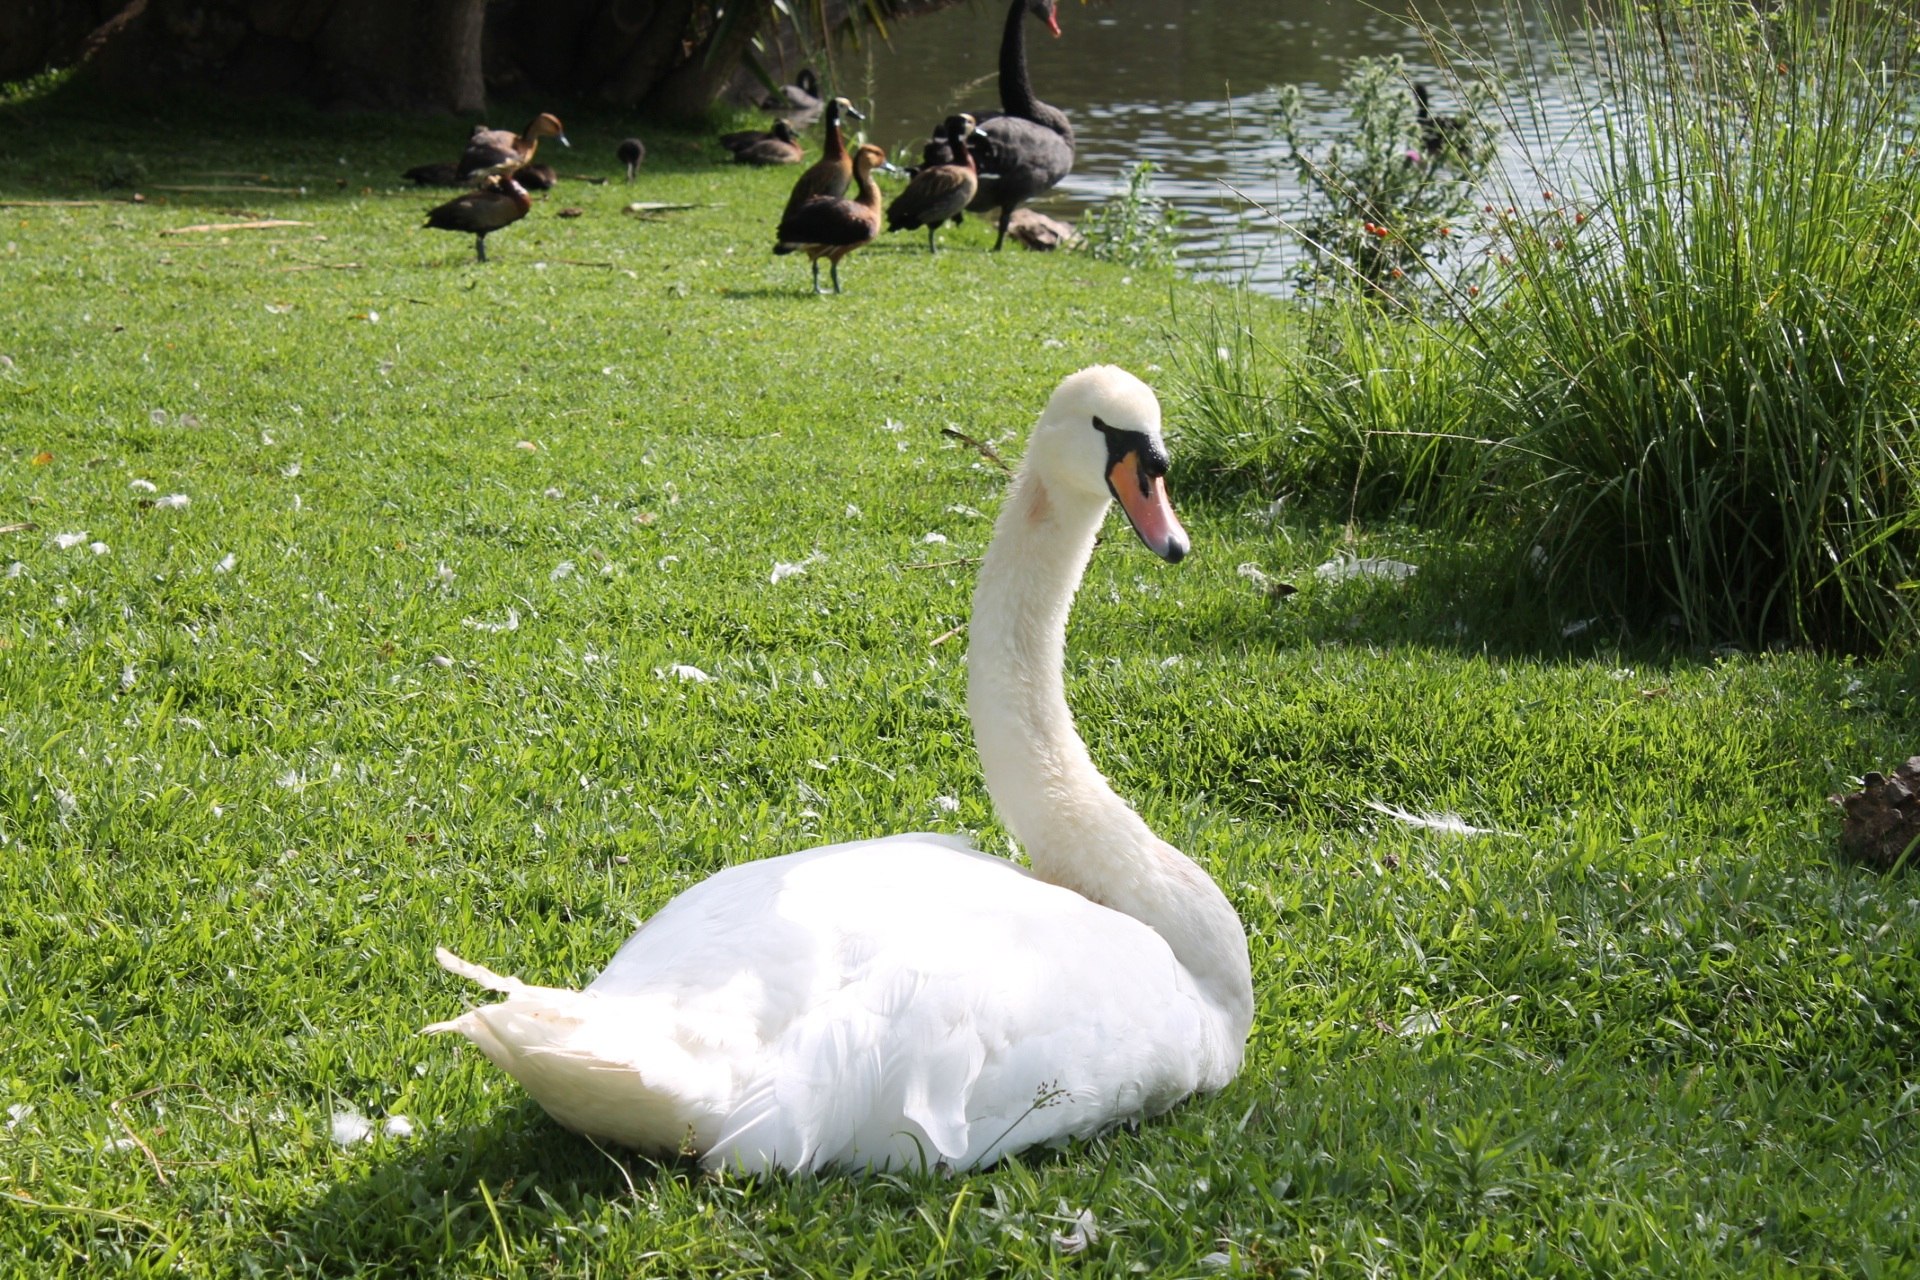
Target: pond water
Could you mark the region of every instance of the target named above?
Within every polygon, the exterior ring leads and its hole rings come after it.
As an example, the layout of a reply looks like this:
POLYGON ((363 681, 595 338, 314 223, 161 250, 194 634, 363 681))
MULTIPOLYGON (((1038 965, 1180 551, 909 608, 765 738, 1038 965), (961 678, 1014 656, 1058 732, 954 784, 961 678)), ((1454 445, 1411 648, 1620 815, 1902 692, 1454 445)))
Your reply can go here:
MULTIPOLYGON (((1073 116, 1078 143, 1075 171, 1034 207, 1072 220, 1125 187, 1125 173, 1140 159, 1156 165, 1152 190, 1180 210, 1180 265, 1195 274, 1239 278, 1264 291, 1285 292, 1298 251, 1272 218, 1250 206, 1249 198, 1285 216, 1300 212, 1301 192, 1276 163, 1286 154, 1270 124, 1274 85, 1293 82, 1302 88, 1318 134, 1328 137, 1345 118, 1338 91, 1353 57, 1400 53, 1413 76, 1441 86, 1448 82, 1412 14, 1452 36, 1507 91, 1522 90, 1530 101, 1529 137, 1504 140, 1497 179, 1524 188, 1528 166, 1550 150, 1565 159, 1577 90, 1557 68, 1539 0, 1509 15, 1483 0, 1422 0, 1414 11, 1352 0, 1121 0, 1097 5, 1061 0, 1057 41, 1028 19, 1028 59, 1036 94, 1073 116)), ((952 109, 998 106, 997 58, 1006 0, 975 1, 894 24, 891 47, 875 41, 839 59, 836 70, 848 95, 874 105, 866 135, 896 151, 923 138, 952 109)), ((1439 89, 1436 111, 1448 111, 1447 95, 1439 89)))

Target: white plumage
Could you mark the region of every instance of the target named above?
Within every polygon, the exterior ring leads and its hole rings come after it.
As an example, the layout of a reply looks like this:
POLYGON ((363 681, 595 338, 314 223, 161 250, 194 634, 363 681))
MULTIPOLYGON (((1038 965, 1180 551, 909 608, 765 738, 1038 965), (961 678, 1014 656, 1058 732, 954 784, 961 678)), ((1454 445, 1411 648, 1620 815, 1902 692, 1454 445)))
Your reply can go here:
POLYGON ((1158 403, 1142 382, 1104 366, 1068 378, 1044 412, 980 573, 970 653, 970 708, 992 796, 1034 864, 1031 872, 937 834, 904 835, 821 848, 732 867, 687 890, 644 923, 585 992, 528 985, 440 952, 444 966, 508 996, 428 1029, 463 1033, 568 1128, 644 1150, 750 1170, 983 1165, 1028 1146, 1079 1138, 1225 1084, 1237 1072, 1252 1011, 1244 932, 1223 894, 1197 866, 1155 837, 1095 771, 1064 704, 1060 673, 1066 612, 1107 505, 1109 478, 1143 541, 1171 560, 1185 554, 1186 540, 1164 499, 1158 403))

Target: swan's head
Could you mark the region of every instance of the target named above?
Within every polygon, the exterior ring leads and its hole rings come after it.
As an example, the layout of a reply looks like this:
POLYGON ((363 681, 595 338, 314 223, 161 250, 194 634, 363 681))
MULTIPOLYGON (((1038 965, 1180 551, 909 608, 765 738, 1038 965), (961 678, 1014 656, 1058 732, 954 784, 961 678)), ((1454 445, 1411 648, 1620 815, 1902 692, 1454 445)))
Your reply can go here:
POLYGON ((1054 37, 1058 38, 1061 33, 1058 23, 1056 0, 1026 0, 1027 11, 1046 25, 1054 37))
POLYGON ((1025 463, 1052 492, 1100 502, 1110 496, 1118 502, 1138 537, 1149 549, 1172 563, 1186 556, 1190 543, 1168 500, 1164 483, 1169 459, 1162 436, 1160 405, 1153 391, 1139 378, 1115 366, 1092 366, 1069 376, 1056 388, 1034 430, 1025 463))

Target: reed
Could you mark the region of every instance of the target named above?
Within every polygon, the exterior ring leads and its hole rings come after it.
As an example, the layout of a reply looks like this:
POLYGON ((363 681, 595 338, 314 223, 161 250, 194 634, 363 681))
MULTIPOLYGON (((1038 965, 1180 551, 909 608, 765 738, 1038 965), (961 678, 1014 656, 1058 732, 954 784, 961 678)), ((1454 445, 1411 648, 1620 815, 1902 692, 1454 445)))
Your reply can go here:
POLYGON ((1562 32, 1563 53, 1591 59, 1584 116, 1595 123, 1587 173, 1556 173, 1551 157, 1530 157, 1539 187, 1499 192, 1482 227, 1486 275, 1456 279, 1424 310, 1341 296, 1320 300, 1311 341, 1280 351, 1285 416, 1316 423, 1317 439, 1338 444, 1351 496, 1381 508, 1407 504, 1442 525, 1503 529, 1565 607, 1608 614, 1697 643, 1810 643, 1865 651, 1910 643, 1920 599, 1920 454, 1914 418, 1920 279, 1904 267, 1920 250, 1920 135, 1914 118, 1916 19, 1881 6, 1793 7, 1763 19, 1745 8, 1606 5, 1591 32, 1562 32))

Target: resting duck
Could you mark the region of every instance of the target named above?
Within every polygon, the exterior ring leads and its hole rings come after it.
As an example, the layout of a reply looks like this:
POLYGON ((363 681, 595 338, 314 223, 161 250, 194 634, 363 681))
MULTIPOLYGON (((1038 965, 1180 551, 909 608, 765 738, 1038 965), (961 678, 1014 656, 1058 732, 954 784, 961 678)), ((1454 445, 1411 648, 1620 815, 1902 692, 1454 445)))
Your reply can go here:
POLYGON ((459 176, 457 162, 437 162, 415 166, 404 172, 402 178, 419 186, 456 187, 468 185, 459 176))
POLYGON ((735 163, 763 166, 801 163, 803 152, 796 133, 786 120, 777 120, 766 137, 756 142, 733 149, 735 163))
POLYGON ((507 997, 426 1029, 465 1036, 567 1128, 662 1156, 691 1155, 712 1169, 977 1169, 1023 1149, 1094 1134, 1226 1084, 1239 1072, 1254 1005, 1246 936, 1233 906, 1203 868, 1157 837, 1097 771, 1062 693, 1067 612, 1113 497, 1142 542, 1165 561, 1180 561, 1190 545, 1165 496, 1167 458, 1155 394, 1130 373, 1100 365, 1063 380, 1042 412, 978 573, 970 632, 968 707, 988 791, 1030 866, 981 853, 944 834, 911 834, 840 844, 732 866, 687 889, 647 920, 584 991, 535 986, 440 952, 442 966, 507 997))

